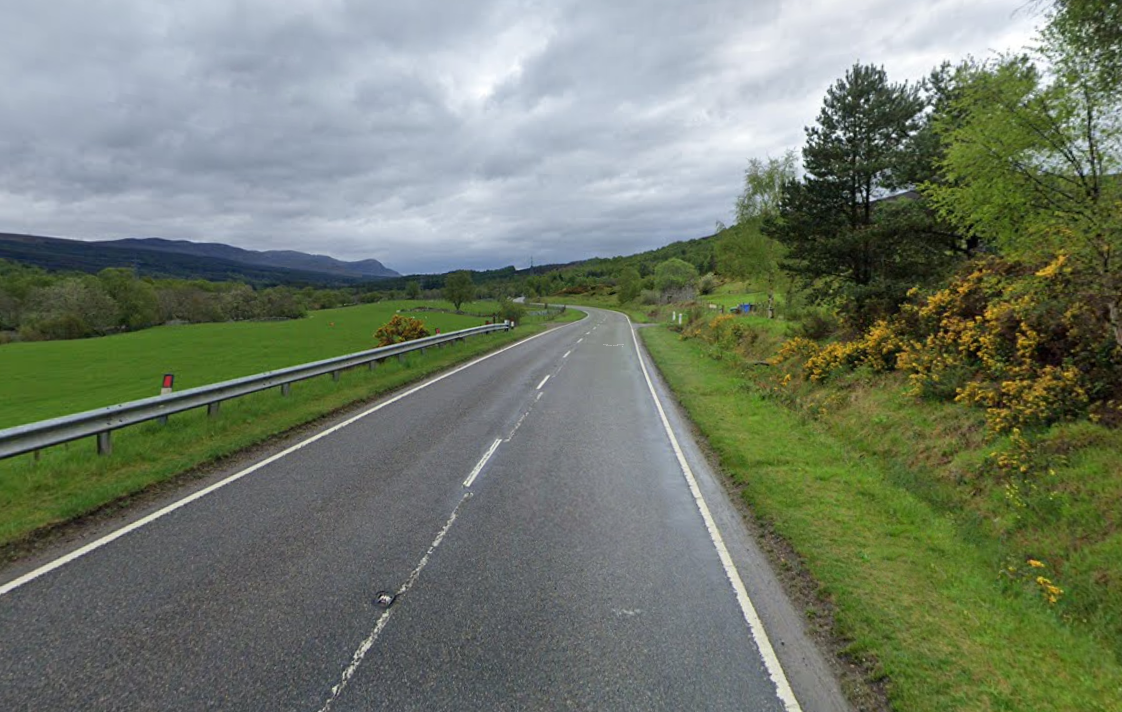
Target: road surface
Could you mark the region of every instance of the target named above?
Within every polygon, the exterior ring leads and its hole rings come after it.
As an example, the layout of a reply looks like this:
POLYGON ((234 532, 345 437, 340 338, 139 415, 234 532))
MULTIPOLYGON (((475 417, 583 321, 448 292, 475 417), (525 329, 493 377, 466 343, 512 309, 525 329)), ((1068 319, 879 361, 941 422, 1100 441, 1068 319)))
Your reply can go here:
POLYGON ((175 500, 76 552, 61 551, 0 574, 0 710, 453 710, 596 709, 740 710, 845 709, 835 686, 752 547, 736 515, 657 381, 648 380, 630 323, 617 313, 589 309, 590 315, 397 395, 196 492, 190 501, 175 500))

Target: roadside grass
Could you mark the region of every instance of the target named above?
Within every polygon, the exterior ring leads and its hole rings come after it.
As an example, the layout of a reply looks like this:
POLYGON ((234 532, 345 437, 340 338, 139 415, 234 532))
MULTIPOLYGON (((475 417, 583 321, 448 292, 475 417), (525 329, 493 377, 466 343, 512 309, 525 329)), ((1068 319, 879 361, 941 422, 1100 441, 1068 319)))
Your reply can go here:
MULTIPOLYGON (((683 341, 668 328, 640 331, 664 377, 713 448, 755 514, 769 524, 799 552, 820 587, 820 596, 833 602, 839 632, 849 640, 847 654, 873 663, 895 709, 913 711, 974 710, 1122 710, 1122 667, 1107 643, 1078 626, 1071 626, 1030 586, 1011 589, 994 565, 995 542, 978 517, 951 510, 943 488, 927 485, 898 458, 918 441, 910 435, 892 433, 901 418, 915 417, 903 404, 862 414, 851 411, 850 430, 828 431, 824 424, 763 397, 735 360, 712 360, 699 340, 683 341)), ((977 438, 969 411, 961 422, 916 420, 906 429, 921 436, 927 427, 960 429, 965 438, 977 438)), ((914 457, 917 469, 930 459, 954 460, 959 454, 934 444, 914 457)), ((1119 555, 1118 540, 1112 539, 1100 556, 1119 555)), ((1080 468, 1110 467, 1098 455, 1080 468)))
MULTIPOLYGON (((391 358, 373 370, 362 367, 343 372, 338 383, 325 376, 294 384, 288 397, 281 397, 279 388, 224 402, 217 417, 208 419, 205 408, 171 416, 167 425, 151 422, 113 432, 113 455, 97 457, 92 437, 43 450, 38 461, 30 454, 0 461, 0 548, 26 539, 34 533, 86 514, 194 468, 204 466, 356 402, 370 399, 547 328, 545 322, 526 323, 511 332, 480 336, 442 349, 428 349, 424 355, 409 353, 401 363, 391 358)), ((338 329, 342 321, 335 312, 356 311, 356 323, 366 330, 370 320, 359 317, 365 310, 355 308, 315 313, 317 323, 330 312, 338 329)), ((291 343, 291 352, 300 354, 282 366, 333 354, 309 357, 300 344, 291 343)), ((584 315, 571 310, 562 315, 559 321, 574 321, 584 315)), ((360 350, 347 345, 338 354, 360 350)), ((248 372, 267 369, 254 365, 248 372)), ((270 338, 283 340, 275 331, 270 338)), ((280 322, 261 326, 283 326, 280 322)), ((296 340, 306 337, 297 331, 296 340)))
MULTIPOLYGON (((176 389, 180 390, 377 347, 372 334, 398 311, 419 306, 452 307, 448 302, 394 301, 312 312, 304 319, 165 326, 130 333, 91 339, 8 344, 0 347, 0 429, 156 395, 164 373, 174 373, 176 389)), ((430 330, 438 328, 445 332, 484 324, 483 318, 423 311, 410 315, 425 321, 430 330)))
POLYGON ((1020 455, 1029 472, 1012 478, 995 471, 995 461, 1018 454, 1020 442, 1015 437, 987 438, 982 411, 951 403, 918 400, 906 394, 903 375, 876 375, 858 370, 825 387, 802 386, 799 408, 814 413, 821 425, 862 453, 886 462, 891 480, 936 508, 958 527, 964 538, 987 555, 990 567, 1007 593, 1041 599, 1045 588, 1035 577, 1042 576, 1062 591, 1050 608, 1060 621, 1111 646, 1116 661, 1122 661, 1122 536, 1118 520, 1122 498, 1122 431, 1085 421, 1058 424, 1034 436, 1040 440, 1029 456, 1020 455))

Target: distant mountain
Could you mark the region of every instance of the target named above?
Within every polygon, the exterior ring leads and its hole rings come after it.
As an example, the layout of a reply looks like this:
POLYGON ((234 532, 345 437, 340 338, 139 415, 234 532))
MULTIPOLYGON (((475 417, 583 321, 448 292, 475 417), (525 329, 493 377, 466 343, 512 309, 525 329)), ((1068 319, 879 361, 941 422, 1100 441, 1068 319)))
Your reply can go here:
POLYGON ((97 243, 108 246, 129 247, 172 253, 217 258, 259 266, 321 273, 356 279, 368 279, 400 276, 398 272, 386 267, 377 260, 371 259, 353 262, 342 261, 326 256, 293 251, 254 251, 219 243, 197 243, 184 240, 170 240, 159 238, 130 238, 97 243))
POLYGON ((386 268, 376 260, 342 262, 329 257, 295 252, 257 252, 215 243, 195 243, 157 239, 143 239, 100 241, 83 241, 41 236, 0 233, 0 258, 32 264, 50 270, 71 270, 95 273, 108 267, 129 267, 146 276, 223 281, 240 281, 263 286, 282 284, 340 285, 398 276, 397 272, 386 268))

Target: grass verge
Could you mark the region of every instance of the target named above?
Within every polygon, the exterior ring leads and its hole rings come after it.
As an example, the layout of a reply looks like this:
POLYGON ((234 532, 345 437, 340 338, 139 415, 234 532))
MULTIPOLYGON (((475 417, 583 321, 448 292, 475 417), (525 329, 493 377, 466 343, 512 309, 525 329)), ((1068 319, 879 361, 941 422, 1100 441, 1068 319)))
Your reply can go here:
MULTIPOLYGON (((173 373, 179 390, 374 348, 373 333, 399 311, 425 306, 451 308, 447 302, 395 301, 318 311, 300 319, 276 321, 253 321, 156 327, 131 333, 89 339, 6 344, 0 348, 0 428, 17 425, 156 395, 164 373, 173 373)), ((438 328, 444 332, 482 325, 484 318, 434 312, 408 314, 424 320, 430 331, 438 328)))
POLYGON ((1064 625, 1040 599, 1006 593, 993 569, 991 555, 949 516, 901 485, 892 465, 823 431, 812 422, 765 398, 751 385, 736 362, 713 360, 698 341, 683 341, 666 329, 644 329, 640 333, 666 380, 719 457, 723 469, 741 488, 748 505, 798 552, 835 610, 837 631, 848 641, 847 654, 872 661, 895 709, 912 711, 975 710, 1120 710, 1122 697, 1122 669, 1107 644, 1064 625))
MULTIPOLYGON (((166 425, 152 422, 113 432, 113 455, 97 458, 93 440, 88 438, 44 450, 39 461, 29 454, 0 461, 0 546, 9 548, 52 526, 77 518, 184 472, 214 462, 285 431, 313 421, 357 401, 372 398, 548 328, 544 323, 527 324, 512 332, 480 336, 443 349, 428 349, 424 355, 410 353, 402 363, 392 358, 372 371, 362 367, 344 372, 337 383, 326 376, 292 385, 291 396, 283 397, 274 389, 222 403, 219 417, 208 418, 203 408, 172 416, 166 425)), ((560 317, 564 322, 578 319, 584 315, 570 310, 560 317)))

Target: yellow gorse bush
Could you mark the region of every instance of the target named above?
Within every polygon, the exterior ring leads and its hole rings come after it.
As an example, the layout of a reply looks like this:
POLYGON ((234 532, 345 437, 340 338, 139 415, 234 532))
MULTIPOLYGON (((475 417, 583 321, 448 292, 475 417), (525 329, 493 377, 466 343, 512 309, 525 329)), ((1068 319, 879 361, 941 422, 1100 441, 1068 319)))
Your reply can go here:
POLYGON ((394 315, 388 322, 380 327, 372 336, 378 341, 379 346, 387 346, 428 336, 429 333, 423 321, 409 316, 394 315))
POLYGON ((861 367, 880 372, 896 370, 909 374, 911 392, 917 396, 943 398, 986 409, 987 421, 993 433, 1007 433, 1016 428, 1033 428, 1090 413, 1094 418, 1122 416, 1122 351, 1114 345, 1095 304, 1080 298, 1078 279, 1062 253, 1040 269, 995 258, 983 259, 945 288, 923 298, 914 289, 900 316, 877 322, 857 339, 820 346, 806 340, 790 340, 771 362, 777 366, 799 357, 802 377, 815 382, 826 381, 840 373, 861 367))

